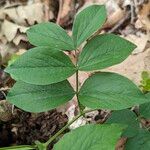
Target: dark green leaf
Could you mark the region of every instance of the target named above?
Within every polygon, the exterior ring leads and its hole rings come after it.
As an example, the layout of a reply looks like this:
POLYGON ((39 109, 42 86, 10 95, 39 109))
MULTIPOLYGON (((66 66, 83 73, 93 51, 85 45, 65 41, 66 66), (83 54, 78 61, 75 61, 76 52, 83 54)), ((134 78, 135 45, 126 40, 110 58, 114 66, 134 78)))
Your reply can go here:
POLYGON ((149 102, 144 104, 140 105, 139 112, 140 110, 140 115, 145 118, 148 119, 150 119, 150 93, 146 94, 146 96, 149 100, 149 102))
POLYGON ((53 109, 71 100, 74 95, 74 92, 72 88, 67 80, 57 83, 48 85, 35 85, 29 84, 22 82, 18 81, 10 91, 8 94, 7 99, 9 102, 26 111, 33 112, 42 112, 53 109))
POLYGON ((114 124, 112 125, 86 125, 78 128, 65 135, 64 136, 54 147, 54 150, 114 150, 115 148, 116 143, 120 136, 124 127, 123 127, 119 125, 114 125, 114 124))
POLYGON ((94 5, 90 6, 81 11, 76 17, 73 24, 73 37, 76 48, 77 47, 88 38, 103 25, 106 19, 106 10, 104 6, 105 5, 94 5))
POLYGON ((28 83, 40 85, 45 85, 62 81, 66 79, 70 76, 74 74, 76 70, 74 65, 72 63, 68 56, 66 56, 63 52, 59 51, 52 51, 50 48, 46 47, 38 47, 30 50, 24 54, 19 58, 12 64, 8 67, 7 67, 5 71, 11 74, 14 79, 23 81, 28 83))
POLYGON ((86 44, 81 53, 79 57, 78 66, 79 64, 79 70, 88 71, 103 69, 105 68, 119 63, 126 59, 130 54, 136 47, 135 45, 128 41, 116 35, 112 34, 102 34, 104 35, 99 35, 95 37, 86 44))
POLYGON ((81 104, 90 108, 97 109, 103 109, 118 110, 125 109, 131 107, 135 105, 141 104, 147 102, 148 100, 145 96, 138 88, 135 84, 134 84, 128 79, 118 74, 105 72, 101 72, 103 73, 97 73, 93 75, 85 81, 85 82, 81 88, 80 92, 79 93, 79 100, 81 104))
POLYGON ((28 38, 31 43, 32 44, 36 46, 47 46, 51 48, 57 48, 63 50, 72 50, 74 49, 73 40, 67 34, 64 29, 57 25, 51 22, 52 23, 48 22, 50 23, 43 23, 36 25, 32 26, 27 32, 27 34, 28 38))
POLYGON ((142 129, 138 131, 140 132, 135 136, 133 138, 129 138, 127 141, 125 148, 125 150, 150 150, 150 132, 146 130, 142 129))
POLYGON ((110 116, 106 122, 107 123, 111 124, 112 123, 116 123, 128 125, 128 126, 125 130, 122 135, 124 137, 133 137, 136 133, 137 135, 138 130, 140 127, 139 128, 139 123, 137 119, 137 116, 134 114, 136 113, 134 113, 128 109, 123 109, 125 110, 120 110, 112 112, 111 116, 110 116))

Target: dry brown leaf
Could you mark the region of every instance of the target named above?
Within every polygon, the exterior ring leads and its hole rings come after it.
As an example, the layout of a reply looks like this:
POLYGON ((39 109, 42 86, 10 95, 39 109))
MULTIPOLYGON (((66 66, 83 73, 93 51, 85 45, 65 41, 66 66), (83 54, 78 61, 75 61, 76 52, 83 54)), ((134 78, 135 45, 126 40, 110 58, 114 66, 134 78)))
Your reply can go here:
POLYGON ((44 5, 41 3, 36 3, 31 5, 25 6, 24 7, 22 6, 18 7, 17 11, 19 15, 20 13, 20 17, 22 17, 27 20, 30 25, 33 25, 35 22, 40 23, 44 21, 44 13, 43 9, 44 5))
POLYGON ((27 36, 24 34, 17 34, 15 38, 14 37, 13 42, 15 45, 19 45, 21 41, 27 41, 27 36))
POLYGON ((0 17, 1 19, 5 19, 6 16, 9 16, 10 19, 17 24, 22 25, 28 25, 27 23, 28 21, 29 25, 33 25, 35 22, 40 23, 44 21, 44 4, 42 3, 35 3, 33 4, 32 4, 24 6, 19 6, 15 8, 1 9, 0 12, 0 17))
POLYGON ((9 42, 13 40, 14 39, 16 35, 18 30, 22 33, 25 33, 28 28, 23 26, 20 26, 6 20, 5 20, 2 25, 2 29, 1 30, 2 34, 6 37, 9 42))
POLYGON ((139 12, 138 18, 141 22, 143 24, 143 28, 147 29, 145 30, 150 30, 150 1, 146 4, 144 4, 142 8, 139 12))
POLYGON ((1 43, 0 44, 0 53, 3 59, 9 55, 10 55, 16 52, 17 51, 17 47, 12 43, 5 44, 1 43))
POLYGON ((0 103, 0 121, 2 121, 6 122, 12 119, 13 118, 12 111, 12 105, 5 100, 1 100, 0 103))

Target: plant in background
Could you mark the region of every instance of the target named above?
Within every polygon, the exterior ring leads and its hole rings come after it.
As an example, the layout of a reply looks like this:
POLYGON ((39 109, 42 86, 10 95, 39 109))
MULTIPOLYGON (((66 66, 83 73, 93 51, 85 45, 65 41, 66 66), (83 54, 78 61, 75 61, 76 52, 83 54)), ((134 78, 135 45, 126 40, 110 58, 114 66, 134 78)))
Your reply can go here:
MULTIPOLYGON (((99 109, 105 109, 114 110, 111 116, 104 125, 91 124, 80 127, 64 135, 54 146, 53 150, 114 150, 116 143, 121 136, 129 137, 132 138, 130 143, 128 143, 128 148, 133 143, 132 141, 139 139, 133 138, 139 129, 137 118, 133 112, 127 109, 128 108, 148 102, 149 98, 142 93, 138 87, 125 77, 115 73, 105 72, 96 72, 85 81, 83 85, 79 88, 78 77, 79 76, 78 71, 93 71, 100 70, 119 63, 126 59, 136 47, 134 44, 114 34, 104 34, 93 36, 91 35, 95 32, 106 22, 106 11, 104 5, 93 5, 88 7, 76 15, 73 25, 72 37, 68 36, 66 32, 59 26, 53 23, 44 23, 33 26, 27 32, 28 38, 31 44, 37 47, 30 50, 17 59, 16 61, 6 68, 6 72, 10 73, 13 78, 17 81, 13 88, 9 92, 7 99, 9 102, 26 111, 37 113, 47 111, 55 108, 66 103, 72 99, 74 95, 76 95, 79 108, 79 113, 76 117, 45 143, 36 140, 35 145, 14 147, 14 149, 35 149, 46 150, 49 144, 62 134, 64 130, 68 128, 71 124, 86 113, 99 109), (74 91, 67 79, 71 75, 76 74, 76 90, 74 91), (62 51, 75 51, 76 57, 76 62, 74 65, 69 57, 62 51), (87 41, 84 46, 80 54, 78 49, 84 41, 87 41), (88 110, 84 110, 85 107, 91 108, 88 110)), ((143 130, 141 134, 145 134, 143 130)))

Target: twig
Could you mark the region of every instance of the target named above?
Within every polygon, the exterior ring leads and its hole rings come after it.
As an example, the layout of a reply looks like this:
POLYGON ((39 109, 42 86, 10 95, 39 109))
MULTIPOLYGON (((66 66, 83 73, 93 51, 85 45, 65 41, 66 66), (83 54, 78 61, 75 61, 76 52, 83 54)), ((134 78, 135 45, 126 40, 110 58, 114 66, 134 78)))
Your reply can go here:
POLYGON ((131 13, 129 12, 128 12, 125 17, 121 19, 118 23, 118 24, 115 25, 112 29, 108 31, 108 33, 112 33, 118 29, 127 19, 129 19, 131 13))
POLYGON ((84 114, 97 110, 95 109, 93 110, 89 110, 85 111, 80 114, 79 114, 71 121, 60 130, 53 136, 45 143, 42 144, 46 147, 52 142, 60 135, 73 123, 82 116, 84 116, 84 114))
POLYGON ((59 9, 57 17, 56 24, 59 24, 61 17, 62 8, 63 2, 62 0, 59 0, 59 9))
POLYGON ((131 0, 131 5, 130 3, 131 11, 131 24, 133 24, 135 19, 135 4, 133 0, 131 0))
POLYGON ((50 4, 49 0, 45 0, 44 2, 45 12, 45 21, 49 21, 50 17, 50 13, 48 12, 50 12, 49 8, 49 4, 50 4))

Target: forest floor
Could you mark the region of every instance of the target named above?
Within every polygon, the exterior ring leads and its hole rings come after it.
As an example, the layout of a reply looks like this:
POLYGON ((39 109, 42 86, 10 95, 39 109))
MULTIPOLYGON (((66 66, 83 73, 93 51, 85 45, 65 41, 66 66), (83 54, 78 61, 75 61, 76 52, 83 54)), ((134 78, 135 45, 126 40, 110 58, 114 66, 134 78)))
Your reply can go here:
MULTIPOLYGON (((127 59, 120 64, 106 69, 107 70, 119 73, 129 78, 138 85, 140 85, 142 71, 150 71, 150 1, 144 0, 1 0, 0 3, 0 71, 0 147, 18 144, 32 144, 35 140, 46 141, 49 137, 53 135, 60 129, 70 120, 73 118, 77 110, 75 99, 65 106, 45 113, 34 114, 25 112, 13 106, 6 101, 6 97, 8 90, 12 87, 15 82, 9 75, 4 72, 4 69, 15 56, 19 56, 28 50, 31 46, 28 41, 25 33, 28 28, 34 24, 49 21, 55 22, 67 30, 68 34, 72 34, 71 31, 74 17, 77 12, 90 5, 95 3, 98 4, 106 4, 108 18, 102 29, 98 31, 99 34, 108 32, 117 34, 131 41, 137 45, 137 47, 127 59)), ((88 122, 92 122, 103 123, 107 118, 110 112, 108 111, 100 110, 93 113, 89 114, 84 118, 80 119, 71 126, 70 129, 75 128, 88 122)), ((79 72, 80 76, 79 82, 82 84, 87 77, 90 76, 90 73, 79 72)), ((74 88, 75 78, 74 76, 69 79, 74 88)), ((67 53, 74 62, 74 55, 72 52, 67 53)), ((123 140, 116 150, 121 150, 124 142, 123 140)))

